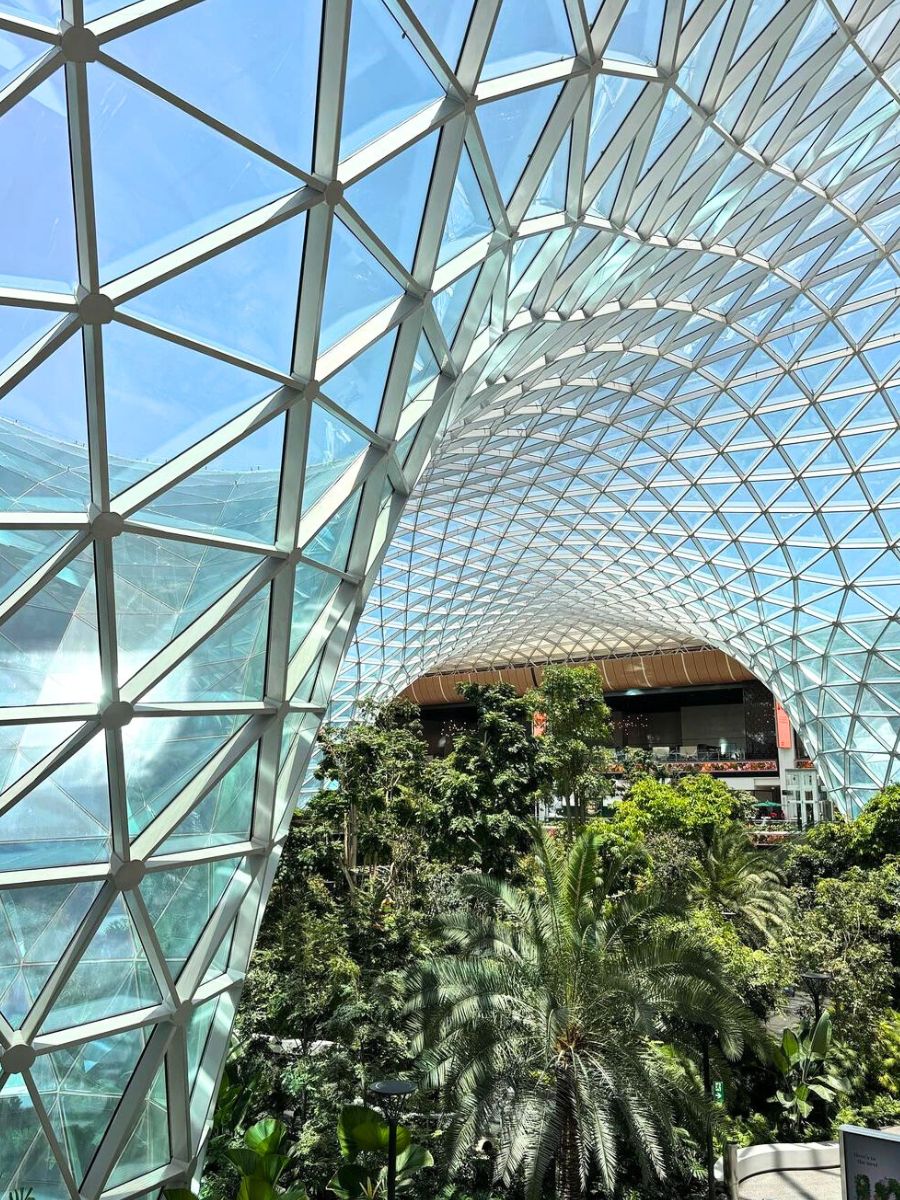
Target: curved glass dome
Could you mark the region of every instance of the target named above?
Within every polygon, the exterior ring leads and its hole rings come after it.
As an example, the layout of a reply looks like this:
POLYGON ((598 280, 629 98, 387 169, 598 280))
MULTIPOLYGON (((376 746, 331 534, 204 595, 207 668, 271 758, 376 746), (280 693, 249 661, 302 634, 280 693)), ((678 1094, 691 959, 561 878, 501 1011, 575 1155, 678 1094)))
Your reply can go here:
POLYGON ((900 0, 235 0, 0 0, 0 1055, 0 1190, 31 1186, 37 1200, 128 1200, 198 1176, 234 1007, 316 730, 333 693, 341 705, 432 668, 701 641, 725 647, 773 687, 814 752, 829 788, 850 809, 899 772, 900 640, 896 515, 900 480, 900 281, 900 0))

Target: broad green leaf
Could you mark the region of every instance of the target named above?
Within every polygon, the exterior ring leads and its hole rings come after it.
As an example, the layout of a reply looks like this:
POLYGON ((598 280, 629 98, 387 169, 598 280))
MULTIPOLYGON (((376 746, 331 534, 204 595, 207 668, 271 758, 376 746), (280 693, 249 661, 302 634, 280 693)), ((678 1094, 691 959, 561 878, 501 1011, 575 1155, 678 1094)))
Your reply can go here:
POLYGON ((423 1169, 434 1165, 433 1157, 427 1149, 417 1144, 410 1144, 402 1153, 398 1154, 397 1165, 398 1174, 402 1173, 411 1175, 423 1169))
POLYGON ((813 1032, 811 1040, 811 1050, 817 1056, 824 1059, 828 1052, 832 1041, 832 1028, 830 1015, 827 1010, 821 1014, 813 1032))
POLYGON ((249 1178, 262 1179, 275 1184, 289 1161, 287 1156, 272 1153, 260 1154, 246 1148, 233 1148, 226 1150, 226 1155, 243 1175, 249 1178))
MULTIPOLYGON (((367 1151, 387 1153, 389 1137, 389 1126, 377 1111, 364 1106, 347 1106, 342 1109, 338 1123, 338 1138, 342 1154, 352 1161, 359 1152, 367 1151)), ((397 1125, 397 1148, 399 1153, 406 1149, 412 1140, 408 1128, 397 1125)))
POLYGON ((782 1050, 788 1061, 792 1063, 796 1061, 800 1053, 800 1043, 795 1033, 789 1029, 785 1029, 782 1036, 782 1050))
POLYGON ((329 1183, 327 1190, 331 1192, 341 1200, 358 1200, 374 1194, 374 1185, 366 1168, 358 1164, 348 1163, 341 1167, 329 1183))
POLYGON ((261 1178, 245 1177, 241 1182, 237 1195, 237 1200, 276 1200, 277 1193, 272 1184, 267 1180, 261 1178))
POLYGON ((246 1146, 251 1150, 259 1154, 277 1153, 279 1148, 286 1133, 286 1128, 283 1123, 273 1118, 265 1118, 254 1125, 245 1132, 244 1139, 246 1146))
POLYGON ((773 1063, 780 1074, 787 1075, 790 1069, 790 1062, 780 1047, 774 1047, 772 1053, 773 1063))

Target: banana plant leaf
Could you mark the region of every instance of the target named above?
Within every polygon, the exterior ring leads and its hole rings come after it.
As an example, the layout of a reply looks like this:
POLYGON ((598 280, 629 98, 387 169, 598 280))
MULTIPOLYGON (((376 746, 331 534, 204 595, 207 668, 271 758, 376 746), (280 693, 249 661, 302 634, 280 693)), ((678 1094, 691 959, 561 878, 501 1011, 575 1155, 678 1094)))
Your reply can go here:
POLYGON ((826 1009, 821 1015, 812 1033, 810 1047, 812 1054, 821 1059, 825 1058, 830 1048, 832 1037, 832 1028, 830 1016, 826 1009))

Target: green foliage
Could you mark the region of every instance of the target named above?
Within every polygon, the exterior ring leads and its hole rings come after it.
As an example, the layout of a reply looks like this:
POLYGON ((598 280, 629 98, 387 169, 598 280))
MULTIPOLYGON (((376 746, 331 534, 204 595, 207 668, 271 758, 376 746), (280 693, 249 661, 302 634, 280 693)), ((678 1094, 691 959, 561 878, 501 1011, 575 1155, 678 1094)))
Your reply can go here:
POLYGON ((415 817, 426 771, 426 750, 417 707, 407 702, 395 701, 384 705, 363 705, 362 719, 340 726, 323 726, 318 739, 322 754, 316 777, 335 787, 319 797, 320 812, 329 816, 333 828, 343 829, 341 864, 350 887, 354 886, 359 865, 391 861, 394 822, 415 817))
POLYGON ((886 788, 869 802, 853 823, 852 830, 853 851, 857 862, 861 865, 880 865, 887 856, 900 855, 900 783, 886 788))
POLYGON ((644 841, 651 833, 673 832, 697 843, 709 844, 716 829, 746 817, 748 801, 722 781, 707 774, 687 774, 672 782, 645 777, 638 779, 616 811, 614 821, 632 842, 644 841))
POLYGON ((610 758, 606 747, 611 741, 610 711, 605 702, 600 671, 594 666, 551 665, 544 668, 540 686, 525 697, 532 713, 541 713, 545 719, 545 731, 540 740, 540 763, 555 796, 571 805, 571 821, 581 823, 592 809, 602 806, 604 798, 612 792, 605 773, 610 758))
POLYGON ((795 1133, 799 1132, 807 1123, 813 1111, 815 1097, 821 1099, 827 1106, 832 1105, 840 1093, 850 1090, 847 1081, 837 1074, 838 1063, 831 1019, 826 1010, 811 1030, 797 1033, 789 1029, 784 1029, 781 1044, 773 1050, 773 1062, 783 1081, 774 1098, 780 1106, 787 1122, 795 1133))
POLYGON ((430 810, 426 824, 432 857, 504 876, 515 870, 519 858, 530 843, 529 825, 535 813, 541 782, 537 741, 530 732, 529 707, 510 684, 485 685, 464 682, 457 687, 462 697, 475 711, 475 726, 458 732, 450 755, 434 764, 430 810))
POLYGON ((841 818, 830 822, 824 822, 808 829, 802 838, 797 839, 790 844, 786 861, 786 870, 789 883, 800 888, 813 888, 819 880, 836 877, 852 865, 854 854, 853 845, 854 841, 852 825, 841 818))
MULTIPOLYGON (((239 1182, 235 1200, 308 1200, 306 1189, 301 1186, 285 1189, 280 1187, 279 1183, 290 1162, 290 1155, 286 1153, 287 1129, 281 1121, 269 1118, 257 1122, 244 1133, 242 1145, 225 1150, 225 1156, 237 1171, 239 1182)), ((196 1200, 194 1194, 187 1188, 166 1189, 167 1200, 196 1200)))
POLYGON ((498 1169, 506 1185, 522 1174, 527 1197, 538 1198, 554 1163, 561 1198, 582 1197, 595 1179, 610 1191, 616 1185, 623 1146, 647 1178, 665 1176, 674 1156, 675 1111, 688 1111, 699 1121, 703 1102, 693 1078, 676 1069, 660 1043, 690 1025, 714 1029, 726 1054, 738 1055, 753 1023, 721 974, 717 958, 688 933, 665 921, 666 907, 654 893, 619 895, 617 870, 602 863, 595 835, 584 832, 568 850, 541 832, 535 848, 537 882, 534 888, 518 887, 482 875, 468 877, 461 888, 469 906, 445 918, 442 927, 453 951, 409 972, 410 1008, 426 1081, 445 1090, 453 1112, 451 1169, 465 1160, 492 1113, 503 1111, 498 1169))
MULTIPOLYGON (((389 1136, 389 1126, 380 1113, 366 1106, 345 1106, 341 1112, 337 1125, 338 1141, 342 1155, 350 1161, 354 1161, 360 1152, 387 1152, 389 1136)), ((408 1128, 398 1125, 397 1130, 397 1146, 398 1152, 406 1150, 412 1141, 408 1128)))
POLYGON ((842 1039, 861 1051, 871 1047, 878 1022, 897 994, 897 949, 900 930, 900 867, 894 862, 874 870, 852 867, 837 878, 822 878, 809 893, 801 893, 800 919, 785 933, 785 948, 794 963, 797 975, 804 971, 826 972, 829 977, 829 996, 842 1039))
POLYGON ((900 1012, 889 1008, 879 1022, 876 1033, 876 1061, 878 1065, 878 1083, 890 1097, 900 1100, 900 1012))
MULTIPOLYGON (((873 1126, 900 1119, 900 859, 895 854, 899 787, 887 790, 859 820, 818 826, 793 841, 785 857, 751 847, 742 824, 744 799, 710 775, 655 778, 631 765, 627 798, 574 843, 569 829, 555 842, 532 843, 533 808, 554 777, 553 742, 530 733, 530 707, 509 688, 466 686, 464 696, 476 710, 475 727, 461 732, 448 760, 428 761, 416 711, 409 705, 370 706, 360 721, 322 731, 321 791, 294 819, 247 981, 213 1129, 202 1200, 233 1200, 257 1151, 234 1134, 262 1118, 285 1130, 267 1165, 251 1172, 241 1200, 269 1200, 304 1183, 314 1200, 384 1197, 384 1127, 375 1113, 375 1142, 354 1152, 334 1134, 348 1105, 374 1079, 409 1071, 414 1064, 405 1016, 410 1016, 434 1091, 419 1091, 416 1111, 430 1115, 428 1148, 407 1146, 402 1179, 410 1200, 520 1200, 529 1179, 534 1192, 554 1154, 564 1200, 616 1177, 621 1197, 637 1188, 644 1200, 689 1195, 702 1164, 703 1129, 710 1111, 700 1094, 699 1032, 715 1025, 733 1056, 752 1027, 746 1008, 767 1021, 785 1006, 788 984, 802 996, 801 972, 826 971, 833 1038, 825 1072, 849 1089, 828 1101, 810 1088, 824 1081, 778 1046, 790 1068, 773 1097, 772 1070, 746 1051, 731 1063, 713 1045, 714 1071, 727 1084, 721 1134, 743 1141, 826 1133, 842 1112, 873 1126), (499 1181, 492 1189, 494 1157, 467 1152, 486 1131, 500 1144, 499 1181)), ((603 703, 597 677, 579 681, 563 668, 556 713, 558 746, 583 747, 580 801, 588 812, 605 788, 603 736, 588 733, 603 703), (582 686, 592 700, 583 724, 574 700, 582 686)), ((5 1136, 25 1144, 31 1126, 10 1105, 5 1136)))
POLYGON ((728 918, 748 945, 762 945, 785 928, 795 914, 795 903, 785 884, 784 876, 772 851, 754 849, 746 829, 735 822, 718 825, 703 845, 692 873, 691 897, 696 904, 707 907, 728 918))
MULTIPOLYGON (((373 1165, 373 1160, 388 1153, 390 1127, 378 1112, 365 1106, 347 1106, 341 1110, 337 1128, 338 1142, 344 1162, 329 1184, 328 1190, 341 1200, 372 1200, 385 1194, 387 1181, 387 1163, 373 1165)), ((434 1165, 433 1157, 426 1149, 413 1143, 408 1129, 399 1124, 396 1131, 397 1159, 396 1187, 398 1192, 408 1190, 419 1172, 434 1165)))

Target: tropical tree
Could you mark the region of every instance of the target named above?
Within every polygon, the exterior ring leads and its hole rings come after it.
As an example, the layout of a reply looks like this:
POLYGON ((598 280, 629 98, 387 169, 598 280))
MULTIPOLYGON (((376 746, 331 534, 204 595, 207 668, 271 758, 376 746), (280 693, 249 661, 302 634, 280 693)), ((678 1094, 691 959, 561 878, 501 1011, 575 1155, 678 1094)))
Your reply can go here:
POLYGON ((540 714, 544 732, 540 740, 540 761, 546 771, 555 796, 566 803, 570 822, 576 826, 582 824, 589 807, 602 806, 604 798, 613 791, 606 774, 609 757, 607 747, 611 741, 610 711, 605 702, 600 671, 594 666, 569 666, 560 664, 547 666, 544 670, 539 688, 529 693, 527 699, 533 713, 540 714))
POLYGON ((430 814, 426 820, 431 854, 453 863, 500 875, 510 873, 531 842, 530 825, 540 793, 541 775, 538 763, 538 740, 531 735, 529 707, 510 684, 461 683, 457 690, 476 715, 473 726, 456 731, 452 750, 446 758, 433 764, 430 814))
POLYGON ((795 913, 795 904, 777 860, 771 852, 754 849, 745 827, 735 822, 730 822, 716 828, 695 861, 690 888, 692 899, 729 919, 748 941, 763 944, 786 924, 795 913))
POLYGON ((425 1083, 445 1088, 453 1110, 451 1170, 464 1163, 478 1137, 500 1122, 498 1172, 505 1183, 522 1177, 529 1200, 538 1197, 554 1170, 559 1200, 581 1200, 594 1180, 612 1191, 620 1174, 624 1146, 646 1179, 664 1178, 672 1161, 677 1114, 703 1120, 703 1100, 695 1075, 678 1069, 665 1044, 676 1030, 715 1033, 726 1056, 739 1055, 752 1020, 725 982, 714 955, 667 915, 664 904, 652 892, 617 894, 617 867, 602 864, 595 833, 583 832, 568 850, 541 831, 535 833, 535 880, 531 887, 515 887, 487 876, 468 876, 461 885, 467 905, 442 921, 450 952, 409 972, 409 1011, 425 1083))
POLYGON ((362 704, 362 718, 343 725, 324 725, 317 736, 322 758, 315 774, 326 786, 319 798, 321 810, 328 814, 334 825, 343 824, 342 867, 351 890, 357 884, 359 864, 391 858, 391 830, 384 818, 405 796, 412 810, 422 785, 427 756, 418 707, 408 702, 396 700, 382 705, 366 703, 362 704))

